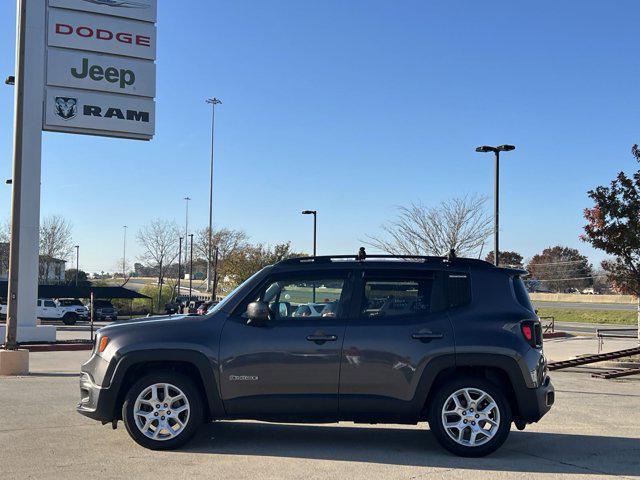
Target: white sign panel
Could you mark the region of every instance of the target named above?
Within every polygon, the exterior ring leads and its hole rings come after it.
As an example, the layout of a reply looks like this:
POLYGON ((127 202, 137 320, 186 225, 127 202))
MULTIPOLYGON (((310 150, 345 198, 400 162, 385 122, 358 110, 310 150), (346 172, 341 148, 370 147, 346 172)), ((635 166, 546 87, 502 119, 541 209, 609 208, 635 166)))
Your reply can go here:
POLYGON ((47 69, 47 84, 56 86, 80 88, 100 91, 151 97, 155 97, 156 83, 156 65, 151 61, 143 60, 62 49, 50 48, 48 52, 47 69))
POLYGON ((157 0, 53 0, 49 0, 50 6, 91 12, 134 19, 155 23, 157 19, 157 0))
POLYGON ((85 50, 154 60, 156 56, 156 28, 154 24, 131 20, 127 20, 103 15, 99 15, 55 8, 49 8, 48 45, 81 50, 85 50))
POLYGON ((81 90, 48 87, 45 102, 45 130, 108 136, 119 136, 128 138, 149 139, 155 134, 155 101, 151 99, 121 95, 105 94, 81 90))

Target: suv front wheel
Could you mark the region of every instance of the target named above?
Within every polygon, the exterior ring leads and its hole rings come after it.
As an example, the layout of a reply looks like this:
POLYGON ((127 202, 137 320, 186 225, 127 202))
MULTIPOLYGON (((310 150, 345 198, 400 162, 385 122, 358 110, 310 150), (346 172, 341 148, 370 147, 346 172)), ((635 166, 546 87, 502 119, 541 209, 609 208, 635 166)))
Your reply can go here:
POLYGON ((436 438, 443 447, 457 455, 471 457, 481 457, 493 452, 503 444, 508 436, 512 419, 511 409, 509 403, 501 389, 492 383, 480 378, 470 377, 449 382, 438 389, 432 402, 429 417, 430 428, 436 438))
POLYGON ((172 371, 165 371, 147 375, 134 384, 127 393, 122 409, 122 416, 127 432, 136 442, 144 447, 155 450, 169 450, 177 448, 183 445, 192 438, 203 422, 202 398, 200 392, 188 377, 172 371))

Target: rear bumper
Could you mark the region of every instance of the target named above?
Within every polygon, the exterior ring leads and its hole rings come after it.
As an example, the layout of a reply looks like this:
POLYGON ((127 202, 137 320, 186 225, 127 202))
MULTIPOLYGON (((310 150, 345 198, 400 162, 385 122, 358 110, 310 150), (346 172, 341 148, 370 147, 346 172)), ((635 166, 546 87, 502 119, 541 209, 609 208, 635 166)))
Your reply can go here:
POLYGON ((541 385, 537 388, 527 389, 527 392, 522 394, 519 399, 520 418, 527 423, 533 423, 539 421, 551 408, 555 401, 555 391, 552 383, 550 377, 546 376, 543 380, 541 385))

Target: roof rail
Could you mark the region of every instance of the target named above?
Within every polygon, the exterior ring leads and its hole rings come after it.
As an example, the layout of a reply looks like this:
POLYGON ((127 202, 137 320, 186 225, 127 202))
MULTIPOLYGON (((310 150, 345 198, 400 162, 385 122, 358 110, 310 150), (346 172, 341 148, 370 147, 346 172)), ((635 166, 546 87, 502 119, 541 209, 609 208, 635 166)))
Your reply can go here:
POLYGON ((424 263, 439 263, 462 264, 474 264, 479 265, 492 266, 492 264, 479 259, 465 258, 446 256, 397 255, 371 255, 367 254, 365 258, 354 255, 336 255, 322 256, 296 257, 280 261, 276 265, 288 265, 309 263, 320 264, 332 263, 335 261, 346 261, 350 260, 356 262, 364 262, 374 260, 420 260, 424 263))

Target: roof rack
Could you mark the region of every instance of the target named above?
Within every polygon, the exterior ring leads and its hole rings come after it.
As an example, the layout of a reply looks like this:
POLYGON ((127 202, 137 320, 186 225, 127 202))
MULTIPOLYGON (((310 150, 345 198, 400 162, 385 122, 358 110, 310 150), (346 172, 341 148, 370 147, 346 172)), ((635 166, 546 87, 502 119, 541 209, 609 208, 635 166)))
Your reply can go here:
POLYGON ((489 263, 480 259, 463 258, 447 256, 432 256, 410 255, 371 255, 367 254, 363 259, 360 255, 338 255, 322 256, 296 257, 280 261, 277 265, 286 265, 310 263, 319 264, 323 264, 332 263, 336 261, 346 261, 363 262, 375 260, 408 260, 421 261, 424 263, 437 263, 466 264, 482 265, 487 266, 493 266, 489 263))

